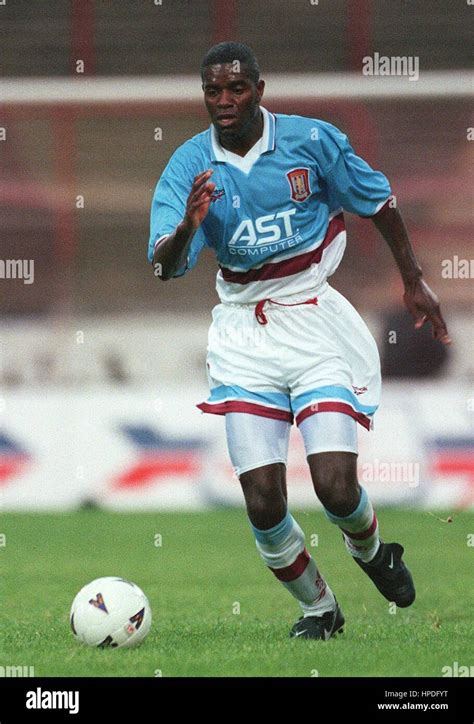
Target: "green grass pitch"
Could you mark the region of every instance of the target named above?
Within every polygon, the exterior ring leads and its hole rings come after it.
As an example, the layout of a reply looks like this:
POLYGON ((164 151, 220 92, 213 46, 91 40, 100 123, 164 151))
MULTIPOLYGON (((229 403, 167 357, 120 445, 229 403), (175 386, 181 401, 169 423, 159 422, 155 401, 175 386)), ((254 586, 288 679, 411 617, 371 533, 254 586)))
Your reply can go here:
POLYGON ((2 631, 0 666, 33 666, 35 676, 149 677, 204 676, 371 676, 442 676, 442 666, 470 665, 474 648, 474 629, 472 625, 474 552, 474 512, 457 513, 452 522, 443 522, 447 515, 389 509, 377 511, 385 541, 401 541, 417 587, 417 600, 411 608, 390 613, 389 606, 346 552, 339 532, 320 512, 295 512, 295 516, 305 530, 308 546, 339 600, 347 621, 344 633, 326 643, 288 638, 289 629, 300 614, 298 605, 259 559, 244 510, 223 510, 201 513, 118 514, 92 510, 60 515, 32 514, 3 514, 0 525, 6 544, 0 548, 1 584, 0 627, 2 631), (151 633, 139 649, 92 650, 77 643, 70 632, 68 614, 73 597, 86 582, 105 575, 116 575, 135 581, 149 596, 154 616, 151 633))

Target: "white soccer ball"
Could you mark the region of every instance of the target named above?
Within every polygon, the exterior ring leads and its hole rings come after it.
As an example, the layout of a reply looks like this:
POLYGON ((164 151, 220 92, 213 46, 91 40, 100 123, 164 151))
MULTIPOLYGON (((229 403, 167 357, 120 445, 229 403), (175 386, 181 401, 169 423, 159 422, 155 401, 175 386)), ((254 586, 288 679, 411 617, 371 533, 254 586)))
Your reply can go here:
POLYGON ((104 648, 134 647, 142 642, 150 630, 152 618, 151 608, 147 598, 141 589, 136 584, 119 577, 103 577, 90 582, 81 589, 73 601, 70 614, 70 623, 73 634, 77 640, 89 646, 104 648))

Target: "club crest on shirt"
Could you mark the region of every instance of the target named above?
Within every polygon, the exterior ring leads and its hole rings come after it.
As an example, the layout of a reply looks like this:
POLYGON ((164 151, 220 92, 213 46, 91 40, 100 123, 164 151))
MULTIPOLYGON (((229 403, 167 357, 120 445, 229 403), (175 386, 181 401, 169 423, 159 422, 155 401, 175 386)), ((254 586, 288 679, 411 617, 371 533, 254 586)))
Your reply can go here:
POLYGON ((311 192, 309 181, 309 168, 304 167, 293 169, 286 173, 287 178, 289 182, 291 191, 291 198, 297 202, 301 202, 305 200, 310 196, 311 192))

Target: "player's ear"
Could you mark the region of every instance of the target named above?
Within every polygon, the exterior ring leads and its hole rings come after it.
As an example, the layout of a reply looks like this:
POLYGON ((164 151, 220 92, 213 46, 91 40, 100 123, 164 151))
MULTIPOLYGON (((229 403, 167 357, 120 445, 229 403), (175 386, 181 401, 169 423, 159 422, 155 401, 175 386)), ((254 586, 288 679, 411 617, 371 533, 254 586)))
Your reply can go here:
POLYGON ((257 91, 257 98, 258 102, 260 102, 264 94, 265 82, 264 80, 260 79, 256 87, 257 91))

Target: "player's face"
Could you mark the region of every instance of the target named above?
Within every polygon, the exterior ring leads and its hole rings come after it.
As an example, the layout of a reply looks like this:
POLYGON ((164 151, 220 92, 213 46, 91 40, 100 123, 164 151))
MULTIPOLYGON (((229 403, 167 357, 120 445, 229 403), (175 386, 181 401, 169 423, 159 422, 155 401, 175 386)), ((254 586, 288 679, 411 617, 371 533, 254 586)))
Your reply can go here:
POLYGON ((238 72, 233 63, 212 65, 206 68, 203 82, 204 100, 212 122, 221 138, 243 139, 251 131, 258 115, 260 100, 263 94, 264 83, 261 79, 257 85, 247 76, 245 65, 241 65, 238 72))

